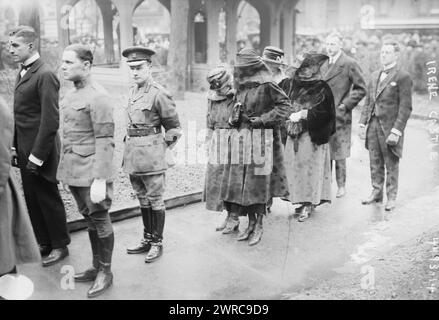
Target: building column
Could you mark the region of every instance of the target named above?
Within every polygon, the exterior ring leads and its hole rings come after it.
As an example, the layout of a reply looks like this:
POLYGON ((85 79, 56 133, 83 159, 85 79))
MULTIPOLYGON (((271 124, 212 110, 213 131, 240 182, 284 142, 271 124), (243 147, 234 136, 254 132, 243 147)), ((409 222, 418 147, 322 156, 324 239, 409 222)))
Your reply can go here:
POLYGON ((212 0, 206 0, 207 24, 207 63, 210 67, 214 67, 220 63, 220 46, 218 41, 219 27, 219 16, 223 3, 222 1, 212 0))
POLYGON ((126 48, 133 45, 134 41, 133 40, 133 15, 134 9, 138 1, 139 0, 112 0, 116 7, 119 13, 120 42, 121 46, 120 47, 121 52, 126 48))
POLYGON ((170 65, 172 72, 169 88, 176 99, 183 99, 186 88, 188 60, 188 43, 189 9, 189 0, 171 0, 171 22, 170 45, 168 57, 168 64, 170 65))
POLYGON ((226 62, 230 65, 234 65, 237 52, 237 22, 238 20, 237 15, 237 11, 240 1, 238 0, 227 0, 225 9, 226 11, 226 47, 227 55, 226 53, 227 60, 226 62))
POLYGON ((103 20, 104 38, 105 51, 106 63, 113 63, 115 60, 114 48, 113 27, 113 14, 111 5, 111 1, 107 0, 95 0, 101 12, 103 20))
POLYGON ((269 2, 270 6, 270 45, 278 47, 280 46, 280 21, 282 6, 280 2, 281 1, 271 1, 269 2))
POLYGON ((68 0, 57 0, 56 3, 57 25, 58 43, 58 50, 61 55, 64 49, 70 44, 69 39, 69 15, 73 6, 72 2, 68 0))
POLYGON ((282 10, 283 24, 283 49, 285 53, 285 62, 289 64, 292 62, 293 54, 294 30, 294 14, 295 6, 297 1, 293 0, 294 1, 289 1, 285 2, 282 10))

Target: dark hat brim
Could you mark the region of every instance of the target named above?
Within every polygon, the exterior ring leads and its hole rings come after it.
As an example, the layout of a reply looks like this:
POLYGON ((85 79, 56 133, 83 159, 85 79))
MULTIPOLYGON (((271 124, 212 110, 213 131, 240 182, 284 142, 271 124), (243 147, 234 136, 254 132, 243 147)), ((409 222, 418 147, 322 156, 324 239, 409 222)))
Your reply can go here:
MULTIPOLYGON (((123 50, 122 52, 122 56, 125 56, 123 57, 128 58, 131 53, 136 52, 143 53, 143 54, 151 57, 152 56, 155 54, 155 51, 151 49, 143 47, 135 46, 131 47, 129 47, 123 50)), ((139 58, 138 60, 140 60, 139 58)))

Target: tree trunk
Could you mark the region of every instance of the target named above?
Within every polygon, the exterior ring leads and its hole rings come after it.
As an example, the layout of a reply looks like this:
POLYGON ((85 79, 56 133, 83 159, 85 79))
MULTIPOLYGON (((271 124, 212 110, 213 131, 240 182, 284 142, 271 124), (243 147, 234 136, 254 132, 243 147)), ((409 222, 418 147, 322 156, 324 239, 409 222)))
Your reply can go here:
POLYGON ((37 50, 40 52, 41 45, 40 44, 41 36, 40 34, 41 30, 40 26, 39 7, 39 2, 32 0, 21 0, 21 6, 19 16, 19 25, 24 25, 32 27, 36 31, 37 35, 38 42, 38 46, 37 50))

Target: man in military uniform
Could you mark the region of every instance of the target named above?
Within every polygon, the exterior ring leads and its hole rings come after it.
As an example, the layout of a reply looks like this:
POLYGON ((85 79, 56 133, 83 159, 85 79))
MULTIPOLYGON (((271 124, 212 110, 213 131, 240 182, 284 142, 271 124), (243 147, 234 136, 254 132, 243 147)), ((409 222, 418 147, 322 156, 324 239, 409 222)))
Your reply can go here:
POLYGON ((93 256, 92 267, 81 273, 75 274, 74 279, 78 282, 94 282, 88 293, 88 297, 95 297, 106 291, 112 284, 113 275, 111 271, 111 262, 114 243, 114 234, 108 210, 111 206, 113 194, 113 181, 116 171, 113 164, 114 148, 114 135, 113 104, 109 95, 105 89, 91 79, 91 68, 93 61, 93 55, 91 49, 84 45, 74 44, 67 47, 63 53, 61 69, 65 79, 74 82, 74 88, 66 94, 61 103, 61 114, 63 121, 63 150, 56 178, 62 183, 67 192, 68 186, 77 203, 79 211, 84 217, 88 225, 88 232, 93 256))
POLYGON ((181 135, 180 124, 174 101, 169 93, 151 78, 151 58, 155 53, 154 51, 143 47, 131 47, 123 50, 122 55, 127 58, 127 63, 130 69, 134 85, 130 90, 127 108, 127 131, 123 161, 123 170, 129 174, 131 183, 139 201, 140 205, 144 229, 143 238, 138 245, 127 249, 128 254, 135 254, 147 252, 145 263, 153 262, 162 255, 162 243, 165 218, 165 206, 163 198, 165 179, 165 173, 168 167, 165 156, 166 148, 172 148, 181 135), (165 135, 161 134, 164 127, 165 135))

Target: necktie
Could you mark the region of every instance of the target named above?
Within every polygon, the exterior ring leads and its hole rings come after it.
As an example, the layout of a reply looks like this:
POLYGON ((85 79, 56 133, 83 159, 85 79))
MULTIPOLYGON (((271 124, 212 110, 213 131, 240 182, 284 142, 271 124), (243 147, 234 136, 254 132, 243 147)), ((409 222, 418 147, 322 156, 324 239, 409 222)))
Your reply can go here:
POLYGON ((34 63, 32 63, 27 65, 21 64, 20 77, 21 78, 25 75, 27 71, 34 63))

